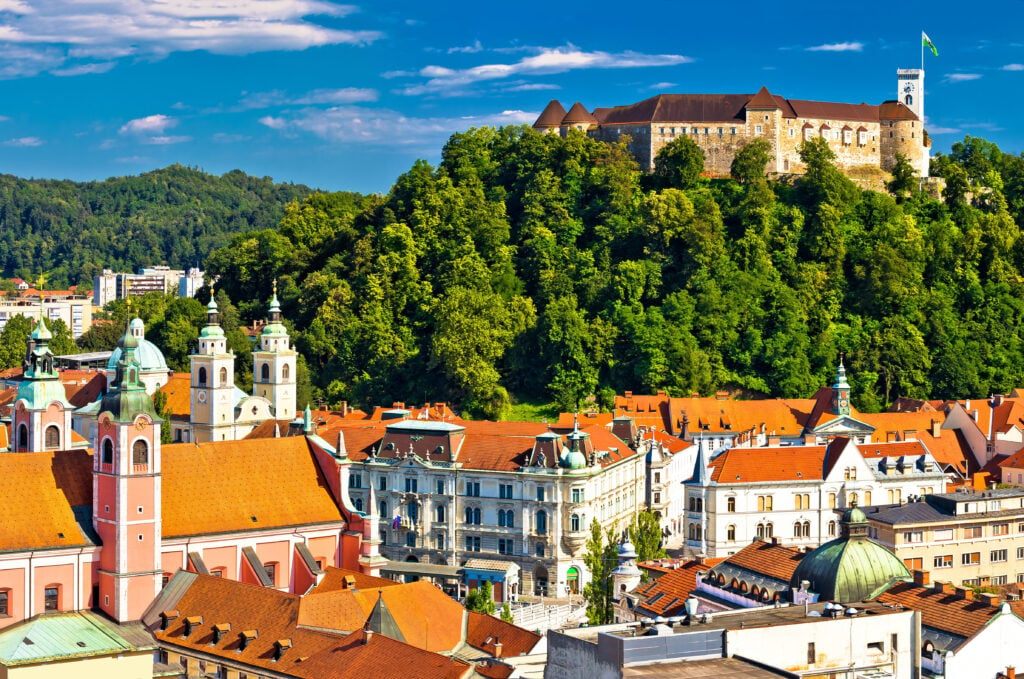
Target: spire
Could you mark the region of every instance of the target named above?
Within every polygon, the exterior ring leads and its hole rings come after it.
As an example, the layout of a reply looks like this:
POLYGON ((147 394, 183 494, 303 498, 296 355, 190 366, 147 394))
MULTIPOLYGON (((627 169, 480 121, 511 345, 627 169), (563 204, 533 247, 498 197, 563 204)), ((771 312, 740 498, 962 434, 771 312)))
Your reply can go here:
POLYGON ((268 320, 272 323, 280 322, 281 318, 281 313, 280 304, 277 295, 277 279, 275 278, 273 282, 273 294, 269 305, 268 320))
POLYGON ((849 389, 850 386, 847 380, 845 367, 842 354, 840 354, 838 367, 833 386, 834 389, 843 389, 841 388, 849 389))
POLYGON ((390 611, 384 601, 383 590, 379 588, 377 601, 374 606, 369 617, 366 622, 365 629, 381 634, 405 643, 405 638, 390 611))
POLYGON ((708 475, 704 447, 701 440, 698 444, 698 448, 692 475, 689 483, 693 485, 704 487, 708 485, 710 480, 708 475))
POLYGON ((138 414, 145 413, 155 421, 159 421, 152 402, 140 377, 141 366, 136 354, 139 344, 138 338, 133 334, 129 324, 117 345, 121 352, 111 387, 102 399, 100 412, 111 412, 115 420, 128 422, 134 420, 138 414))
POLYGON ((844 416, 848 416, 851 414, 850 403, 850 385, 847 380, 845 368, 842 355, 840 355, 837 371, 834 382, 832 386, 832 412, 837 415, 844 416))

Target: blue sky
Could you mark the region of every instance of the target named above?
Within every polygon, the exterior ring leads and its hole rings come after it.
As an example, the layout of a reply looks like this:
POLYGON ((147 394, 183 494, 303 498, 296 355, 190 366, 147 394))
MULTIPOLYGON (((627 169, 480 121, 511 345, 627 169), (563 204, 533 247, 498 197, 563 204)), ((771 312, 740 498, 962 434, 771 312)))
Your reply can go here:
POLYGON ((87 179, 137 173, 179 161, 217 174, 233 169, 330 190, 384 191, 417 157, 435 161, 449 133, 477 125, 531 122, 551 97, 591 108, 631 103, 660 92, 754 92, 762 86, 789 98, 876 103, 896 96, 896 68, 920 65, 920 30, 928 31, 941 56, 926 55, 926 112, 935 150, 943 151, 966 134, 988 138, 1014 154, 1024 150, 1024 130, 1018 121, 1024 97, 1024 3, 928 3, 790 4, 770 3, 686 4, 682 3, 408 2, 345 4, 324 0, 0 0, 0 171, 22 176, 87 179))

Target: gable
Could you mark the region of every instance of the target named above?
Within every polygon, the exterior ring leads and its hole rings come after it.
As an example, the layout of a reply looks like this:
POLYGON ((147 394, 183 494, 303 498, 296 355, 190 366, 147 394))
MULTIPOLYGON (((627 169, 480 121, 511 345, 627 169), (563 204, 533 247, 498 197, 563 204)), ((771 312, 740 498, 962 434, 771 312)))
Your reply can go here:
POLYGON ((840 416, 817 425, 812 431, 815 434, 821 434, 842 435, 852 433, 862 434, 863 433, 869 434, 875 432, 875 427, 862 421, 849 416, 840 416))

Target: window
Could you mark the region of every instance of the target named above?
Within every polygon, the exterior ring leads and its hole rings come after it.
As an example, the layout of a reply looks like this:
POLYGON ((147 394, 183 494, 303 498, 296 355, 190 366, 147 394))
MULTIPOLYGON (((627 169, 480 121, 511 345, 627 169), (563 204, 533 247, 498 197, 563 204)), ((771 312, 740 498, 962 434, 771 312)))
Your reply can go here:
POLYGON ((465 542, 466 545, 465 550, 479 552, 480 550, 480 537, 476 536, 467 536, 465 542))
POLYGON ((842 133, 843 137, 843 143, 847 145, 852 144, 852 130, 845 129, 842 133))
POLYGON ((1004 575, 991 576, 990 584, 994 586, 1003 585, 1007 584, 1007 577, 1008 576, 1004 575))
POLYGON ((844 480, 856 480, 857 476, 857 471, 856 467, 846 467, 844 471, 844 480))
POLYGON ((576 503, 583 502, 585 496, 583 488, 571 488, 571 496, 572 502, 576 503))
POLYGON ((917 570, 921 570, 923 567, 923 558, 907 558, 903 560, 904 564, 908 570, 912 571, 917 570))
POLYGON ((535 547, 535 556, 542 559, 545 555, 545 547, 543 543, 537 543, 535 547))
POLYGON ((207 371, 205 367, 200 367, 198 371, 198 376, 197 380, 199 386, 207 386, 207 371))
POLYGON ((759 124, 755 126, 755 134, 762 134, 763 130, 763 126, 759 124))
POLYGON ((439 523, 445 522, 446 518, 446 505, 438 505, 435 509, 435 521, 439 523))
POLYGON ((498 509, 498 523, 499 527, 514 527, 514 514, 512 509, 504 510, 498 509))
POLYGON ((981 538, 983 535, 983 527, 979 526, 973 526, 964 528, 964 539, 970 539, 981 538))
POLYGON ((727 511, 731 513, 736 511, 736 497, 727 497, 727 511))
POLYGON ((656 504, 660 504, 661 502, 661 494, 660 492, 657 492, 653 493, 653 503, 656 504))
POLYGON ((858 145, 862 146, 866 145, 867 139, 867 132, 863 130, 858 130, 858 145))
POLYGON ((972 552, 968 553, 963 553, 961 556, 961 561, 962 565, 976 565, 980 564, 980 552, 972 552))
POLYGON ((727 541, 736 541, 736 526, 731 524, 727 528, 727 541))
POLYGON ((513 539, 505 539, 499 538, 498 543, 498 550, 499 554, 509 555, 513 554, 513 539))
POLYGON ((805 141, 810 141, 813 137, 813 127, 809 126, 804 127, 804 137, 805 141))
POLYGON ((44 588, 44 611, 56 611, 60 610, 59 605, 60 589, 60 585, 51 585, 44 588))
POLYGON ((413 532, 408 532, 405 536, 405 542, 407 547, 416 547, 416 534, 413 532))
POLYGON ((445 550, 445 537, 442 535, 436 535, 434 541, 434 549, 440 551, 445 550))
POLYGON ((466 496, 479 497, 480 495, 480 483, 476 481, 467 481, 466 486, 466 496))
POLYGON ((897 489, 890 489, 888 492, 888 498, 889 504, 897 504, 901 503, 901 490, 897 489))
POLYGON ((885 650, 883 641, 876 642, 869 642, 867 645, 868 652, 871 653, 884 654, 885 650))
POLYGON ((759 523, 757 526, 757 537, 763 539, 769 539, 773 537, 773 524, 769 522, 767 523, 759 523))
POLYGON ((933 567, 938 569, 939 568, 951 568, 953 565, 953 555, 938 555, 933 558, 933 567))
POLYGON ((1009 524, 1004 523, 1002 524, 994 524, 992 527, 992 536, 999 536, 1008 535, 1009 531, 1009 524))
POLYGON ((816 660, 816 651, 814 642, 809 642, 807 645, 807 664, 811 665, 815 664, 816 660))
POLYGON ((538 486, 536 489, 536 496, 538 502, 545 502, 545 488, 542 486, 538 486))
MULTIPOLYGON (((864 505, 869 507, 872 503, 872 491, 868 490, 864 492, 864 505)), ((897 489, 895 497, 895 503, 900 503, 900 492, 902 492, 897 489)))
POLYGON ((536 524, 536 533, 539 535, 545 535, 547 530, 547 517, 546 512, 542 511, 537 512, 535 520, 536 524))
POLYGON ((226 367, 221 367, 219 373, 219 386, 228 386, 228 372, 226 367))
POLYGON ((572 514, 570 522, 570 530, 575 532, 580 530, 580 516, 577 514, 572 514))
POLYGON ((923 535, 923 531, 905 531, 904 534, 904 542, 909 543, 918 543, 923 542, 924 537, 923 535))
POLYGON ((270 378, 270 369, 268 363, 261 364, 260 373, 261 380, 264 382, 269 382, 270 378))
POLYGON ((358 489, 362 487, 361 480, 361 474, 357 473, 354 473, 349 475, 349 487, 352 488, 358 489))
POLYGON ((444 485, 444 479, 438 479, 435 483, 435 494, 440 495, 445 494, 444 485))
POLYGON ((276 585, 276 579, 277 563, 268 563, 264 565, 264 566, 267 577, 272 585, 276 585))
POLYGON ((282 376, 283 380, 288 380, 290 377, 290 364, 286 363, 282 365, 282 376))
POLYGON ((828 507, 834 509, 837 505, 837 497, 836 493, 828 493, 828 507))
POLYGON ((835 521, 830 521, 828 524, 828 535, 833 537, 836 535, 836 531, 837 525, 835 521))
POLYGON ((386 517, 389 515, 388 508, 388 504, 386 500, 381 500, 379 503, 379 513, 380 517, 386 517))
POLYGON ((108 465, 113 464, 113 446, 112 442, 109 438, 105 438, 102 447, 102 463, 108 465))
POLYGON ((10 614, 10 590, 0 590, 0 617, 8 617, 10 614))
POLYGON ((481 522, 481 511, 479 507, 466 507, 465 512, 465 523, 475 525, 479 525, 481 522))
POLYGON ((757 501, 758 511, 772 511, 772 506, 773 504, 771 495, 766 495, 762 496, 758 496, 757 501))
POLYGON ((415 478, 406 477, 404 481, 405 487, 405 492, 410 493, 414 493, 418 492, 418 480, 415 478))
POLYGON ((654 483, 661 483, 661 476, 660 472, 655 472, 654 475, 654 483))
POLYGON ((513 486, 510 484, 499 484, 499 499, 512 499, 513 495, 513 486))
POLYGON ((222 568, 216 568, 210 570, 210 575, 221 578, 225 578, 226 569, 222 568))
POLYGON ((412 523, 418 523, 419 519, 419 503, 415 502, 410 502, 408 505, 408 512, 409 518, 412 523))
POLYGON ((999 549, 997 550, 992 550, 990 553, 990 562, 1003 562, 1007 561, 1007 549, 999 549))
POLYGON ((353 503, 356 510, 362 513, 364 504, 362 498, 355 498, 353 503))
POLYGON ((938 541, 948 541, 953 540, 953 529, 937 529, 933 531, 933 540, 938 541))
POLYGON ((57 426, 51 425, 46 428, 45 435, 45 442, 44 444, 46 449, 56 449, 60 448, 60 431, 57 426))
POLYGON ((20 449, 25 450, 28 448, 28 427, 24 424, 20 424, 18 428, 18 445, 20 449))
POLYGON ((798 510, 803 509, 810 509, 810 494, 794 494, 794 508, 798 510))
POLYGON ((794 537, 799 538, 805 538, 810 537, 810 523, 806 521, 802 522, 797 521, 794 525, 794 537))

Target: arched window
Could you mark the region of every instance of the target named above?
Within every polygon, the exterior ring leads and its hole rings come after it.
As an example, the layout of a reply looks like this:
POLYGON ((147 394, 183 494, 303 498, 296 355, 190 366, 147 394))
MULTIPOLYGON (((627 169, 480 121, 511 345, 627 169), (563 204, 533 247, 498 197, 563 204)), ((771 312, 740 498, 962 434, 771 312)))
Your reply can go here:
POLYGON ((282 376, 283 380, 288 380, 290 376, 290 367, 286 362, 282 367, 282 376))
POLYGON ((111 439, 105 438, 102 445, 102 464, 113 464, 113 445, 111 439))
POLYGON ((538 535, 545 535, 547 530, 547 516, 545 511, 539 511, 536 516, 536 531, 538 535))
POLYGON ((727 541, 736 541, 736 525, 729 525, 727 528, 727 541))
POLYGON ((198 371, 198 386, 207 386, 207 372, 205 367, 200 367, 198 371))
POLYGON ((379 504, 379 513, 381 517, 388 517, 388 504, 386 500, 381 500, 379 504))
POLYGON ((133 465, 148 465, 149 449, 147 441, 143 439, 139 439, 134 442, 132 452, 133 465))
POLYGON ((363 502, 362 498, 355 498, 354 503, 355 509, 358 511, 362 512, 363 510, 363 502))
POLYGON ((59 449, 61 445, 60 438, 60 431, 58 427, 54 425, 51 425, 46 428, 45 435, 45 442, 44 444, 46 449, 59 449))
POLYGON ((765 536, 768 540, 773 537, 773 523, 769 522, 765 524, 765 536))
POLYGON ((480 508, 473 508, 473 523, 479 526, 482 522, 481 517, 481 512, 480 508))
POLYGON ((577 514, 572 514, 570 522, 570 530, 575 532, 580 530, 580 516, 577 514))
POLYGON ((439 523, 445 522, 446 518, 446 509, 445 505, 438 505, 435 510, 435 521, 439 523))
POLYGON ((263 363, 260 369, 260 376, 261 380, 265 382, 269 381, 270 377, 270 371, 269 364, 263 363))
POLYGON ((811 537, 811 529, 809 521, 803 521, 803 531, 804 537, 811 537))
POLYGON ((794 537, 798 538, 803 536, 802 531, 802 525, 799 521, 794 524, 794 537))
POLYGON ((18 430, 18 444, 19 449, 24 450, 28 449, 28 427, 24 424, 20 424, 18 430))
POLYGON ((228 382, 228 372, 226 367, 222 367, 219 372, 219 386, 227 386, 228 382))
POLYGON ((836 522, 831 520, 828 524, 828 535, 834 537, 836 534, 836 522))
POLYGON ((905 103, 908 107, 913 105, 913 96, 909 94, 908 93, 905 97, 905 103))
POLYGON ((471 524, 473 523, 472 519, 473 515, 473 508, 469 507, 465 507, 465 524, 471 524))

